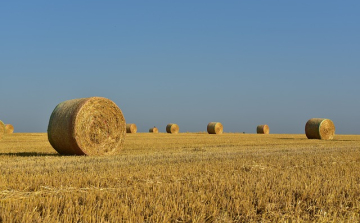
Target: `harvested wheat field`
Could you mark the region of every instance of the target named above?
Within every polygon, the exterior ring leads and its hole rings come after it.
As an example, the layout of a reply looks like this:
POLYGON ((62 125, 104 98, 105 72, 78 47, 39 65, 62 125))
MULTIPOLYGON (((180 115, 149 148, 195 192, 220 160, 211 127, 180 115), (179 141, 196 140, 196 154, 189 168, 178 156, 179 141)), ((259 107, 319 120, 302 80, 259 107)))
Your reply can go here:
POLYGON ((360 217, 360 136, 336 135, 333 140, 308 140, 304 134, 298 135, 273 134, 269 135, 225 133, 218 135, 202 133, 156 134, 140 133, 127 135, 124 146, 119 154, 112 156, 61 156, 50 146, 45 133, 35 134, 14 133, 6 136, 0 143, 0 222, 279 222, 302 221, 331 222, 358 222, 360 217))

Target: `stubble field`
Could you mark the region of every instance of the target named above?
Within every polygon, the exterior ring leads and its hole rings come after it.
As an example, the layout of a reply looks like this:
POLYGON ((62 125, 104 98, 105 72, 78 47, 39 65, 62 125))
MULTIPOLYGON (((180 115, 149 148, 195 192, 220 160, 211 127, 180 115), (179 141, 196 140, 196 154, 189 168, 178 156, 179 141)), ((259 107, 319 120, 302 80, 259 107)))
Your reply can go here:
POLYGON ((316 140, 308 140, 304 134, 298 135, 273 134, 267 135, 228 133, 220 135, 209 135, 204 133, 154 134, 147 133, 127 134, 124 148, 120 155, 91 157, 60 156, 49 144, 45 133, 16 133, 5 136, 0 143, 0 222, 274 222, 285 221, 306 222, 310 221, 323 222, 359 222, 360 215, 360 136, 338 135, 332 141, 316 140))

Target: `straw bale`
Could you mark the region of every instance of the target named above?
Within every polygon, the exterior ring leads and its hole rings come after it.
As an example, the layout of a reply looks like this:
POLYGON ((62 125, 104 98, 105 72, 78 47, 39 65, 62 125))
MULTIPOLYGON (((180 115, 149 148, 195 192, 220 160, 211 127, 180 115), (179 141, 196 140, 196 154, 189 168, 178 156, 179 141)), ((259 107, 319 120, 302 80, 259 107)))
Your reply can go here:
POLYGON ((269 134, 269 126, 266 124, 262 125, 258 125, 257 128, 257 134, 269 134))
POLYGON ((305 126, 305 133, 308 139, 321 139, 328 140, 333 139, 333 138, 335 134, 335 128, 334 124, 330 119, 318 118, 313 118, 308 120, 305 126))
POLYGON ((222 134, 223 132, 223 125, 219 122, 210 122, 207 126, 207 132, 210 134, 222 134))
POLYGON ((179 127, 178 125, 173 123, 169 123, 166 127, 166 131, 167 133, 171 133, 174 134, 179 133, 179 127))
POLYGON ((121 110, 114 102, 108 99, 100 97, 91 97, 89 98, 82 98, 65 101, 57 105, 51 115, 48 127, 48 139, 50 143, 57 152, 64 155, 102 155, 115 154, 119 152, 123 146, 125 138, 126 128, 125 119, 121 110))
POLYGON ((12 134, 14 131, 14 126, 10 124, 5 124, 5 134, 12 134))
POLYGON ((128 124, 126 124, 126 133, 136 133, 137 132, 137 128, 136 124, 132 123, 128 124))
POLYGON ((0 140, 2 140, 4 135, 5 135, 5 125, 0 119, 0 140))
POLYGON ((158 133, 158 128, 156 127, 152 127, 154 128, 150 128, 149 131, 151 133, 158 133))

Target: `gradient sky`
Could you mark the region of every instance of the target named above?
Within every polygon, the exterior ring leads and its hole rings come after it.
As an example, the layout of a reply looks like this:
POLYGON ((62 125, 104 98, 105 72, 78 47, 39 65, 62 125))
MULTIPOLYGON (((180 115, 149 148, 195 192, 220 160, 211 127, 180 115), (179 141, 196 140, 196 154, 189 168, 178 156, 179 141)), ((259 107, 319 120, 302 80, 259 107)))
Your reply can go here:
POLYGON ((150 127, 157 126, 162 133, 169 122, 178 123, 181 132, 194 132, 205 131, 208 122, 217 121, 223 123, 225 132, 240 132, 255 133, 257 125, 268 124, 272 133, 303 133, 307 120, 314 117, 331 119, 335 125, 337 134, 360 134, 360 87, 360 1, 210 1, 157 0, 149 1, 37 1, 0 1, 0 120, 14 125, 16 132, 46 132, 51 113, 57 104, 63 101, 76 98, 99 96, 111 99, 121 108, 127 122, 136 124, 139 132, 147 132, 150 127))

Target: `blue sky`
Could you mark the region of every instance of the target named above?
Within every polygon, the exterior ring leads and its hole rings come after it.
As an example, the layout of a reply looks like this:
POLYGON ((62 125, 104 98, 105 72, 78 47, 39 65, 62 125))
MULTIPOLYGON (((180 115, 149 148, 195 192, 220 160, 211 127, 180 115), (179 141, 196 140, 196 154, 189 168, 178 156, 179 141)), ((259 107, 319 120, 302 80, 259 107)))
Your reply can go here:
POLYGON ((161 132, 165 132, 166 123, 178 123, 181 132, 193 132, 206 131, 206 125, 213 121, 222 122, 225 132, 242 132, 255 133, 257 125, 268 124, 272 133, 304 133, 304 128, 307 120, 315 117, 332 119, 335 125, 337 134, 360 134, 359 124, 360 110, 359 96, 360 92, 360 1, 150 1, 36 1, 1 1, 0 6, 0 120, 14 125, 16 132, 46 132, 50 114, 57 104, 68 99, 96 96, 106 97, 112 100, 121 108, 128 123, 136 123, 139 132, 147 132, 150 127, 157 126, 161 132))

